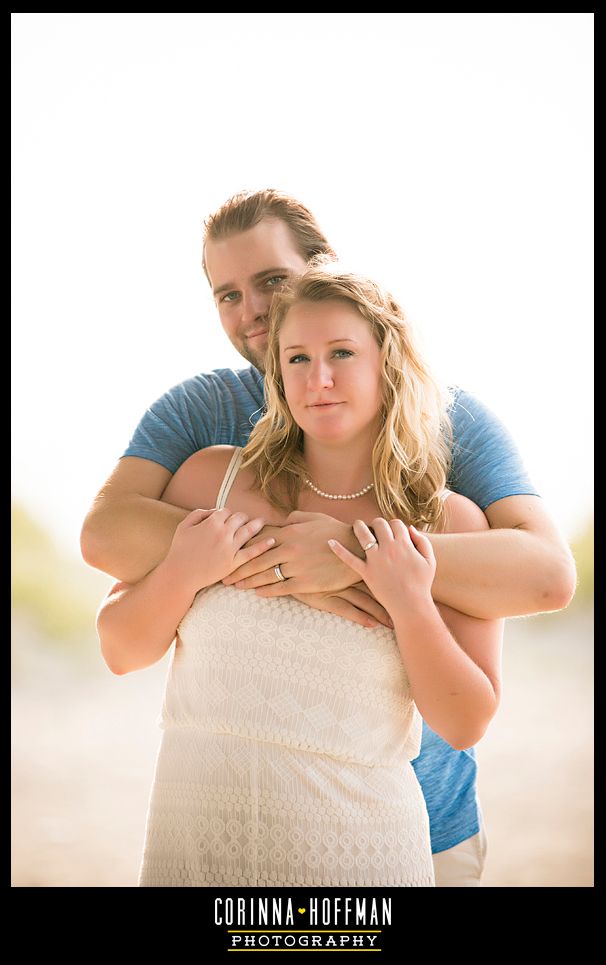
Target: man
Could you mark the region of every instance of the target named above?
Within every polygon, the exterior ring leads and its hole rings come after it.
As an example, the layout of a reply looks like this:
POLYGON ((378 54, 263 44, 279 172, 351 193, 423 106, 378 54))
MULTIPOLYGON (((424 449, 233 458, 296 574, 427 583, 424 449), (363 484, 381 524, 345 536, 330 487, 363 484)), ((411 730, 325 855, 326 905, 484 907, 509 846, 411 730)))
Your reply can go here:
MULTIPOLYGON (((314 255, 333 252, 311 213, 292 197, 270 190, 230 198, 205 224, 204 266, 226 334, 252 367, 238 372, 225 369, 195 377, 170 390, 146 412, 120 462, 96 498, 83 526, 81 545, 85 561, 126 582, 137 582, 165 556, 176 527, 188 512, 159 500, 173 472, 196 450, 217 444, 244 445, 263 404, 262 374, 272 293, 290 274, 300 272, 314 255)), ((449 485, 482 507, 488 520, 486 532, 431 535, 438 567, 432 590, 434 599, 482 620, 559 609, 568 605, 575 588, 575 562, 529 481, 510 437, 495 417, 470 395, 456 389, 451 414, 454 431, 454 461, 449 485)), ((355 553, 357 544, 350 527, 327 515, 294 512, 285 527, 271 530, 277 544, 225 580, 268 596, 291 594, 307 603, 370 626, 387 621, 387 615, 328 548, 327 540, 334 537, 355 553)), ((437 886, 479 886, 484 861, 485 841, 475 789, 476 765, 474 751, 455 751, 425 726, 421 752, 414 765, 428 805, 437 886)))

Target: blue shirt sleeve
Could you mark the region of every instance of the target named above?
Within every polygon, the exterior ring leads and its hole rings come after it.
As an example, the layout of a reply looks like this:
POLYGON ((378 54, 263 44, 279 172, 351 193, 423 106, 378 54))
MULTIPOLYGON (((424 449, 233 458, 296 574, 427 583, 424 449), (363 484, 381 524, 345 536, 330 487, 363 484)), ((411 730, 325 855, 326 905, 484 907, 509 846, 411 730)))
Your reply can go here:
POLYGON ((222 444, 244 446, 255 422, 260 416, 263 404, 263 388, 262 375, 252 368, 238 371, 223 369, 195 376, 173 387, 150 406, 139 423, 123 456, 135 456, 157 462, 174 474, 182 463, 195 452, 209 446, 222 444))
POLYGON ((494 413, 470 393, 455 387, 452 393, 453 401, 450 413, 453 426, 453 460, 448 486, 456 492, 466 496, 484 510, 493 502, 514 495, 539 495, 532 483, 511 435, 494 413))

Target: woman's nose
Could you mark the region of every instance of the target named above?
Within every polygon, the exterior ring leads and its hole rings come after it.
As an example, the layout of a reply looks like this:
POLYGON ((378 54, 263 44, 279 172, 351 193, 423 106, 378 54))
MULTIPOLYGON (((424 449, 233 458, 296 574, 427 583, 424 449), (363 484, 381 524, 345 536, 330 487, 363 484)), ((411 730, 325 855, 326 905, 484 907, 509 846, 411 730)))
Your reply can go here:
POLYGON ((326 387, 331 387, 334 383, 332 368, 330 365, 320 360, 316 360, 311 363, 308 379, 309 388, 314 392, 326 387))

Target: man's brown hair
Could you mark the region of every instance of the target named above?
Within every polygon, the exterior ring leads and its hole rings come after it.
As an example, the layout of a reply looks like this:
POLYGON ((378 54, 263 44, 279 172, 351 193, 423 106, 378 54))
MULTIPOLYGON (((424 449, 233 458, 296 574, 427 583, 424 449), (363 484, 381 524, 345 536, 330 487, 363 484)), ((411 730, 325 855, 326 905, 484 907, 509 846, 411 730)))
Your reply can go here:
MULTIPOLYGON (((307 261, 321 254, 334 257, 334 252, 312 213, 297 199, 275 189, 270 188, 253 192, 248 191, 239 192, 226 201, 215 213, 210 215, 204 222, 204 252, 207 240, 218 240, 251 229, 264 219, 280 220, 286 224, 301 255, 307 261)), ((203 258, 204 271, 208 278, 204 253, 203 258)))

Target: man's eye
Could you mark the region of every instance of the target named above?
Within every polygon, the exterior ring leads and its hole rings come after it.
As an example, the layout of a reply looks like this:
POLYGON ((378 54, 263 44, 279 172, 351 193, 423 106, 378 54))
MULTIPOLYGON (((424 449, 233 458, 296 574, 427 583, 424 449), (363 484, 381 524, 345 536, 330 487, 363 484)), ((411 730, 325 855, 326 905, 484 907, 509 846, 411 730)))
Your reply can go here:
POLYGON ((228 292, 220 298, 220 302, 233 302, 238 295, 238 292, 234 291, 230 291, 232 292, 228 292))
POLYGON ((276 276, 272 276, 265 280, 265 285, 268 287, 275 287, 283 283, 286 277, 287 276, 283 276, 280 275, 276 276))

